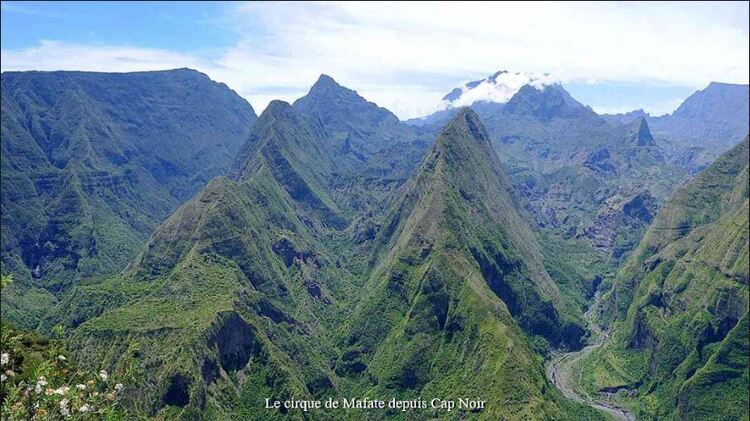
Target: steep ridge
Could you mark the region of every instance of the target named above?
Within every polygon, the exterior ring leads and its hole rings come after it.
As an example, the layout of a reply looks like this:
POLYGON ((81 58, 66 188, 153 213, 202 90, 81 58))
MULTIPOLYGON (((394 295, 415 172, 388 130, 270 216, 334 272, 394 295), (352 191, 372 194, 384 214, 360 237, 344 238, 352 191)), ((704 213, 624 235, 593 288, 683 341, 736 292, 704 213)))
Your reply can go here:
MULTIPOLYGON (((578 346, 583 329, 540 263, 541 256, 533 235, 520 217, 503 171, 474 113, 449 127, 406 187, 407 199, 383 219, 390 222, 374 232, 375 239, 359 242, 353 229, 360 214, 330 180, 334 168, 361 168, 354 161, 344 162, 323 123, 282 102, 272 102, 259 118, 234 167, 231 178, 216 177, 197 196, 182 206, 153 233, 143 253, 121 274, 96 284, 77 286, 43 325, 46 330, 59 323, 72 331, 70 345, 78 359, 93 364, 102 361, 111 371, 131 362, 150 371, 127 396, 127 404, 141 413, 170 418, 284 418, 286 413, 264 410, 265 399, 356 397, 361 392, 382 392, 381 397, 411 396, 418 384, 406 353, 396 359, 405 364, 385 371, 378 366, 399 351, 399 328, 386 337, 377 333, 371 338, 380 344, 366 367, 356 361, 367 356, 355 350, 351 334, 362 320, 377 317, 360 312, 382 301, 373 296, 386 261, 403 262, 412 256, 402 246, 416 238, 429 239, 436 249, 428 253, 436 286, 444 279, 446 306, 435 306, 443 337, 426 317, 412 327, 438 342, 453 337, 439 366, 453 375, 420 390, 442 396, 459 376, 457 347, 465 343, 489 373, 500 373, 503 380, 494 379, 493 408, 479 415, 490 420, 498 414, 549 414, 558 418, 594 417, 587 408, 565 401, 545 379, 539 355, 551 343, 578 346), (460 220, 443 214, 427 232, 416 214, 420 206, 433 202, 438 191, 449 193, 451 200, 442 210, 460 213, 460 220), (438 180, 430 183, 429 166, 445 169, 438 180), (526 376, 522 388, 513 382, 526 376)), ((314 419, 360 419, 365 413, 359 411, 308 415, 314 419)), ((417 308, 428 312, 433 292, 425 291, 417 308)), ((461 391, 482 397, 479 379, 461 391)), ((401 298, 388 296, 385 306, 403 306, 401 298)), ((367 416, 409 415, 367 412, 367 416)), ((492 383, 488 373, 481 378, 492 383)))
POLYGON ((96 285, 76 288, 73 298, 58 310, 58 319, 48 321, 76 327, 73 343, 77 354, 84 359, 98 351, 112 367, 122 360, 122 355, 136 355, 140 365, 152 367, 143 392, 129 397, 149 413, 172 417, 267 417, 263 399, 318 396, 335 391, 334 377, 327 362, 334 356, 330 328, 346 316, 346 293, 354 288, 351 275, 339 265, 324 241, 347 224, 322 183, 324 169, 332 167, 331 159, 315 130, 287 104, 275 100, 264 110, 243 150, 249 151, 245 163, 236 165, 236 179, 215 178, 197 196, 181 207, 153 233, 142 255, 121 275, 96 285))
MULTIPOLYGON (((284 417, 283 413, 271 414, 264 409, 264 398, 320 398, 336 394, 341 388, 330 362, 336 360, 336 329, 349 315, 358 297, 352 295, 369 271, 363 250, 367 250, 368 238, 356 240, 359 220, 377 220, 380 201, 403 182, 397 175, 376 190, 362 185, 368 167, 342 151, 332 136, 331 121, 315 117, 315 106, 301 110, 276 100, 265 109, 239 153, 228 177, 217 177, 155 230, 143 251, 122 274, 98 283, 75 288, 43 325, 45 331, 58 323, 73 330, 71 342, 77 356, 93 363, 100 355, 111 369, 131 357, 152 371, 141 392, 129 396, 130 404, 145 413, 171 417, 284 417)), ((358 96, 360 115, 348 121, 353 132, 358 121, 369 122, 375 105, 358 96)), ((399 122, 407 137, 393 135, 389 142, 394 145, 420 142, 411 127, 399 122)), ((327 86, 326 95, 356 94, 322 77, 327 86)), ((319 86, 313 88, 310 95, 318 95, 319 86)))
POLYGON ((748 372, 747 357, 749 350, 747 324, 748 308, 748 138, 726 153, 678 192, 660 211, 638 248, 618 272, 602 315, 602 320, 613 319, 615 334, 611 341, 591 356, 583 366, 584 385, 592 393, 626 390, 637 391, 639 400, 628 400, 625 395, 619 397, 635 409, 639 419, 703 419, 707 416, 739 420, 747 407, 748 372))
POLYGON ((345 348, 336 365, 336 373, 365 383, 364 389, 379 394, 398 394, 407 398, 421 396, 476 396, 489 402, 479 418, 567 417, 571 409, 545 380, 543 370, 531 347, 546 342, 579 346, 583 331, 563 303, 559 291, 544 269, 534 236, 520 216, 506 176, 477 115, 467 108, 459 111, 442 131, 394 205, 376 241, 379 252, 378 263, 365 288, 366 294, 346 328, 345 348))
POLYGON ((748 85, 711 82, 707 87, 692 94, 672 113, 661 116, 651 116, 639 110, 624 114, 602 116, 609 122, 628 123, 640 118, 646 118, 654 134, 661 142, 668 159, 693 174, 697 174, 719 156, 745 137, 750 127, 750 91, 748 85))
POLYGON ((3 302, 10 308, 27 307, 24 313, 8 312, 10 321, 32 328, 60 294, 82 279, 105 276, 121 270, 136 254, 156 225, 214 176, 225 173, 256 117, 249 104, 228 88, 195 71, 181 69, 169 71, 116 74, 79 72, 3 72, 2 77, 2 271, 15 273, 13 302, 3 302))
MULTIPOLYGON (((601 118, 588 107, 575 100, 559 83, 540 84, 533 82, 519 87, 505 103, 475 102, 472 106, 484 123, 496 152, 507 169, 513 187, 521 193, 522 206, 530 211, 534 223, 542 228, 542 246, 548 250, 545 264, 558 284, 565 285, 562 292, 584 309, 585 304, 578 298, 591 293, 595 279, 608 276, 636 245, 659 206, 688 175, 687 171, 667 158, 664 146, 651 135, 648 121, 638 118, 621 123, 601 118), (583 252, 587 257, 587 264, 576 269, 564 263, 575 255, 580 257, 583 252)), ((456 110, 451 108, 412 122, 426 128, 435 130, 439 127, 436 123, 450 117, 456 110)))

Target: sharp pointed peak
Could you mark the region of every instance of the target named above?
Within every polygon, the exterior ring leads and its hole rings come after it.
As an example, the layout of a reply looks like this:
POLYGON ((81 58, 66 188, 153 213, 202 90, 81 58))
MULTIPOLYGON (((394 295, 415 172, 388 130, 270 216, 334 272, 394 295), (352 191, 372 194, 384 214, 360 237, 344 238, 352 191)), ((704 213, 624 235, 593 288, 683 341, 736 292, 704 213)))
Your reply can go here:
POLYGON ((473 121, 477 122, 481 124, 480 118, 476 112, 470 107, 465 106, 458 109, 458 110, 448 124, 465 124, 469 121, 473 121))
POLYGON ((305 99, 316 98, 341 97, 341 96, 350 97, 360 97, 358 93, 338 83, 330 76, 325 74, 321 74, 315 83, 311 87, 307 95, 295 101, 294 106, 295 106, 300 102, 305 102, 305 99))
POLYGON ((463 136, 456 136, 457 133, 465 133, 479 143, 485 143, 490 144, 488 134, 477 113, 469 107, 461 107, 442 130, 438 140, 440 144, 450 141, 461 138, 463 136))
POLYGON ((446 127, 457 124, 464 125, 473 120, 474 121, 479 122, 479 116, 472 108, 467 106, 463 106, 458 109, 453 116, 446 125, 446 127))
POLYGON ((316 83, 337 83, 331 76, 324 73, 321 73, 316 83))
POLYGON ((647 146, 654 145, 654 140, 647 121, 645 117, 642 116, 630 123, 630 128, 628 132, 627 139, 635 143, 639 146, 647 146))
POLYGON ((326 74, 321 74, 311 88, 310 92, 326 89, 334 88, 341 89, 346 89, 330 76, 326 74))

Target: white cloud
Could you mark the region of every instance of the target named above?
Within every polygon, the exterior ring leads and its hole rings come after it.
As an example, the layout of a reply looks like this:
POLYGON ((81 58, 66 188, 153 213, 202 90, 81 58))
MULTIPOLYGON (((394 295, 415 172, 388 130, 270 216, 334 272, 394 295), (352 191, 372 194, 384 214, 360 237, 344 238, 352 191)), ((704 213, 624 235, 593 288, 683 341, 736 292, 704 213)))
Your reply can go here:
POLYGON ((197 68, 217 80, 227 83, 261 111, 272 97, 291 99, 304 93, 322 72, 407 119, 435 109, 443 95, 467 79, 484 77, 500 69, 552 74, 564 82, 620 81, 662 83, 701 88, 713 80, 748 83, 748 33, 746 20, 737 16, 748 11, 744 4, 593 3, 269 3, 230 4, 225 27, 239 35, 239 41, 211 57, 140 48, 74 45, 46 41, 31 49, 2 51, 2 69, 67 69, 121 71, 189 67, 197 68))
POLYGON ((538 76, 521 72, 506 72, 489 77, 482 80, 475 86, 471 87, 464 83, 460 88, 461 92, 459 97, 447 100, 442 100, 438 106, 440 110, 454 107, 469 106, 480 101, 500 103, 507 103, 524 85, 530 85, 540 90, 545 86, 551 85, 558 82, 555 78, 547 74, 538 76))
POLYGON ((0 56, 2 71, 27 70, 71 70, 117 72, 124 72, 173 69, 183 67, 203 67, 202 61, 191 56, 164 50, 121 46, 86 45, 74 44, 56 41, 42 40, 38 46, 25 49, 15 50, 2 50, 0 56))

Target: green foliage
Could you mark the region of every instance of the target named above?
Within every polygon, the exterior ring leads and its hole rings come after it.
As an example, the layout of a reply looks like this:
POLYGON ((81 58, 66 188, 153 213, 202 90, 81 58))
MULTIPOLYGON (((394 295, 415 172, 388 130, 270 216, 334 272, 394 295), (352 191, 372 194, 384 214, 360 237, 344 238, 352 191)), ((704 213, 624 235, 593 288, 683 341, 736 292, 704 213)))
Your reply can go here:
POLYGON ((99 280, 122 270, 138 253, 157 224, 214 176, 224 173, 244 140, 255 117, 250 105, 225 86, 211 81, 205 75, 185 69, 171 71, 116 74, 77 72, 3 72, 2 77, 2 135, 0 141, 2 157, 2 271, 15 273, 17 281, 3 299, 4 317, 22 327, 34 328, 70 287, 83 281, 99 280))
POLYGON ((627 386, 639 391, 637 399, 620 396, 643 419, 703 419, 707 416, 731 419, 746 418, 748 414, 737 409, 747 407, 748 372, 747 357, 747 315, 750 299, 748 287, 748 141, 747 137, 674 195, 660 212, 638 248, 617 274, 612 286, 608 319, 613 321, 615 333, 611 341, 585 361, 582 370, 584 387, 592 394, 605 387, 627 386))
MULTIPOLYGON (((127 413, 120 404, 125 387, 119 380, 131 385, 137 381, 134 371, 129 365, 122 371, 110 376, 104 369, 98 372, 81 368, 70 362, 64 349, 65 331, 59 326, 55 329, 52 339, 45 339, 32 332, 15 329, 4 319, 0 324, 0 411, 3 419, 12 420, 19 419, 96 419, 119 420, 126 418, 127 413)), ((0 293, 13 283, 11 274, 2 274, 0 293)))
MULTIPOLYGON (((470 112, 460 112, 443 131, 401 194, 402 199, 394 203, 376 244, 379 252, 375 269, 365 287, 365 294, 348 324, 344 347, 337 363, 337 373, 358 385, 357 389, 374 396, 394 395, 410 398, 421 396, 478 396, 488 401, 487 409, 477 415, 478 419, 519 418, 573 418, 576 411, 583 417, 597 417, 583 406, 569 405, 547 381, 542 370, 540 357, 530 349, 529 336, 535 333, 561 343, 559 334, 576 312, 567 307, 542 265, 540 251, 533 235, 520 217, 514 201, 507 193, 507 179, 476 116, 470 112)), ((450 418, 451 414, 431 414, 438 417, 450 418)))

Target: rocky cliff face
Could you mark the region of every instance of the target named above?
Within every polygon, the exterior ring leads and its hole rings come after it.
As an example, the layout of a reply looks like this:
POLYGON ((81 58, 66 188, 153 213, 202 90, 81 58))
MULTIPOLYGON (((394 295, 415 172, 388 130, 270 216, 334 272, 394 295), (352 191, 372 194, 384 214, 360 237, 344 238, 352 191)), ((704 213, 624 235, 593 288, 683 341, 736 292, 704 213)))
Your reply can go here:
POLYGON ((37 322, 48 305, 38 305, 41 298, 48 302, 81 279, 106 276, 120 270, 134 257, 154 227, 181 203, 214 176, 226 172, 235 154, 247 136, 256 116, 249 104, 225 86, 214 82, 196 71, 183 69, 174 71, 113 74, 77 72, 6 72, 2 74, 2 269, 16 274, 16 296, 21 302, 7 303, 10 307, 25 306, 35 310, 23 314, 8 313, 14 322, 29 326, 37 322))
MULTIPOLYGON (((515 90, 505 103, 475 102, 472 106, 484 122, 496 152, 507 169, 514 187, 523 192, 520 196, 536 222, 556 241, 581 240, 601 255, 602 261, 610 261, 613 268, 636 245, 649 223, 627 217, 621 209, 630 200, 641 195, 648 195, 652 198, 650 206, 657 207, 682 182, 688 178, 688 172, 667 157, 664 145, 658 143, 652 134, 645 114, 631 114, 621 119, 603 118, 576 100, 559 84, 526 84, 515 90), (626 220, 628 228, 617 229, 616 224, 626 220)), ((437 127, 456 111, 451 108, 412 122, 426 128, 437 127)), ((465 89, 457 94, 466 95, 465 89)))
POLYGON ((699 419, 705 416, 730 418, 741 417, 741 409, 747 405, 748 368, 746 362, 749 345, 747 333, 748 285, 748 142, 746 138, 680 190, 662 207, 639 246, 619 272, 610 295, 610 312, 604 314, 614 318, 617 335, 592 361, 587 373, 594 390, 623 384, 638 389, 640 403, 650 398, 660 403, 656 407, 642 406, 640 415, 646 418, 676 417, 682 419, 699 419), (602 375, 602 367, 608 367, 608 375, 602 375))

